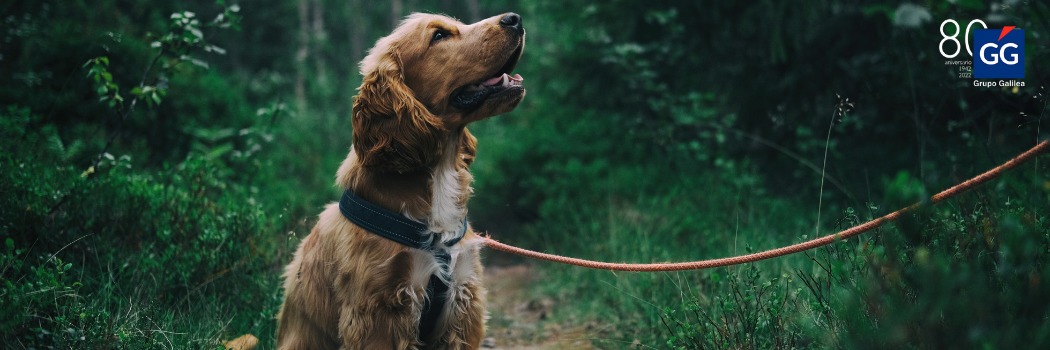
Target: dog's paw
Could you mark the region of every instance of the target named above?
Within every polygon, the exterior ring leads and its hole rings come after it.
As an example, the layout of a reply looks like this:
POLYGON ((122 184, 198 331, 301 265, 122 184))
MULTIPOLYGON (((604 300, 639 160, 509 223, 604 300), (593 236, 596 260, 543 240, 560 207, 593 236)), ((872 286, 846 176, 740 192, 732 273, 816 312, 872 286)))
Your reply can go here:
POLYGON ((232 340, 228 341, 223 344, 223 348, 229 350, 249 350, 253 349, 258 345, 259 341, 254 335, 250 334, 245 334, 232 340))

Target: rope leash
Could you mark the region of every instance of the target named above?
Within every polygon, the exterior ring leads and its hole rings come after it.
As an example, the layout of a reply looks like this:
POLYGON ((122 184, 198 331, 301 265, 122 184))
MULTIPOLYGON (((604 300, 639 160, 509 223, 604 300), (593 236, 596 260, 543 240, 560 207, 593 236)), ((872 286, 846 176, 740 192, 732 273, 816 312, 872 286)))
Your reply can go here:
MULTIPOLYGON (((696 270, 749 263, 774 258, 824 246, 837 241, 850 238, 879 227, 888 222, 898 220, 902 215, 920 207, 923 203, 916 203, 867 222, 836 233, 788 246, 745 255, 697 261, 673 263, 650 263, 646 264, 602 262, 575 258, 533 251, 501 243, 486 235, 482 236, 486 245, 492 249, 536 259, 595 269, 618 271, 651 272, 666 271, 696 270)), ((932 204, 938 203, 951 197, 970 190, 979 185, 996 178, 1005 172, 1045 152, 1050 146, 1050 141, 1044 140, 1027 151, 992 169, 934 195, 929 199, 932 204)))

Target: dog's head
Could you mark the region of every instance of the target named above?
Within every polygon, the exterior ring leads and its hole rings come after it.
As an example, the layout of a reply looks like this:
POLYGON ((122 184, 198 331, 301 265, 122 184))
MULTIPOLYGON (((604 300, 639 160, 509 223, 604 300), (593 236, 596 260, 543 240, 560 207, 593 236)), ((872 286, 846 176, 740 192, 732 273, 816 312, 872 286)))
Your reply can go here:
POLYGON ((361 63, 363 81, 353 107, 354 147, 363 166, 385 171, 406 172, 433 164, 440 152, 442 136, 462 128, 467 123, 511 111, 525 96, 521 75, 511 74, 523 52, 525 36, 520 16, 508 13, 467 25, 445 16, 426 14, 411 14, 389 35, 380 39, 361 63))

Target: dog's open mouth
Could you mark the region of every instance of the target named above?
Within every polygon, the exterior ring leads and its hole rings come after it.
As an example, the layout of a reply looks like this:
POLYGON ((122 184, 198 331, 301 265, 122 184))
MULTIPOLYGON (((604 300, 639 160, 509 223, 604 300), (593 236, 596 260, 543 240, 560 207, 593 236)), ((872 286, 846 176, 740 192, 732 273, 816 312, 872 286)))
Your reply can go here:
POLYGON ((451 105, 460 109, 468 110, 476 108, 489 99, 502 95, 506 92, 510 92, 519 91, 524 89, 522 85, 523 79, 521 75, 512 73, 522 53, 523 45, 519 45, 511 55, 506 63, 490 77, 476 83, 466 85, 455 90, 451 97, 451 105))

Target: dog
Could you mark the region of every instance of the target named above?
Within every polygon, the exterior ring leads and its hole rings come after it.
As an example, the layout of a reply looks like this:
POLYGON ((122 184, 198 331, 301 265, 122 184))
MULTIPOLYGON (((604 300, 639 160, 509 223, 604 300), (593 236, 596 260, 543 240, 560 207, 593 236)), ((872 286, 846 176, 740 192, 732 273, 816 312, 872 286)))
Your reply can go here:
POLYGON ((512 111, 526 95, 521 76, 512 73, 524 50, 525 34, 519 14, 507 13, 467 25, 446 16, 414 13, 403 20, 391 34, 378 40, 359 66, 363 79, 352 107, 352 147, 337 172, 337 185, 345 190, 339 203, 327 204, 310 234, 303 239, 283 275, 285 296, 278 318, 278 349, 478 349, 485 332, 486 309, 479 251, 483 240, 468 227, 466 207, 473 177, 468 170, 476 156, 476 140, 466 128, 469 123, 512 111))

